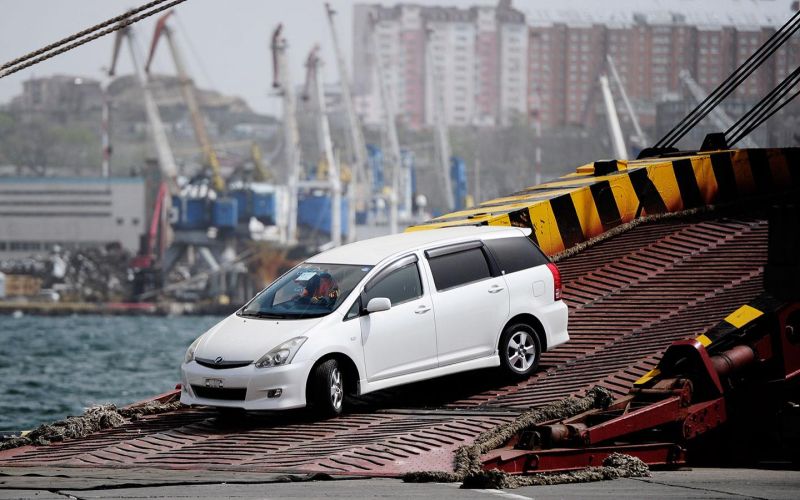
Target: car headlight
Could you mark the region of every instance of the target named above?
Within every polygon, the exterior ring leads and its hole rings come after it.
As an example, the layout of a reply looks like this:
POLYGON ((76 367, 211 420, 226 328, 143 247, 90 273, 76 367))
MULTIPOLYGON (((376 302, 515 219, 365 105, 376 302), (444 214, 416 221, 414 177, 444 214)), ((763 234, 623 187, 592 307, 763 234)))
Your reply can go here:
POLYGON ((186 352, 184 360, 184 363, 188 363, 192 361, 194 358, 194 354, 197 347, 202 337, 202 336, 196 339, 189 347, 186 352))
POLYGON ((254 363, 257 368, 262 368, 285 365, 291 362, 300 348, 307 339, 307 337, 296 337, 285 342, 271 350, 254 363))

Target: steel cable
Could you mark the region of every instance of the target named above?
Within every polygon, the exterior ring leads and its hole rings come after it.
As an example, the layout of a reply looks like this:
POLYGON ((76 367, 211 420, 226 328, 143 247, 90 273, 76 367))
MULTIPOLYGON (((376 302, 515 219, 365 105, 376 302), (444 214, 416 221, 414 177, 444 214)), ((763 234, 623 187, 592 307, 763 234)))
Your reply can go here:
POLYGON ((0 79, 80 46, 108 34, 119 30, 155 14, 168 9, 186 1, 187 0, 173 0, 165 4, 166 0, 156 0, 138 8, 82 31, 4 64, 0 68, 0 79), (155 6, 159 7, 132 17, 132 14, 142 12, 155 6), (98 32, 96 30, 114 23, 118 24, 98 32))
POLYGON ((785 96, 788 92, 797 82, 800 77, 800 67, 798 67, 783 80, 779 85, 774 88, 757 103, 754 107, 749 110, 725 131, 726 138, 743 137, 741 134, 742 130, 749 129, 752 123, 757 122, 764 113, 769 111, 779 100, 785 96))
POLYGON ((769 101, 765 101, 764 105, 760 106, 757 112, 752 114, 751 118, 749 119, 733 133, 729 137, 727 131, 725 136, 729 138, 729 145, 731 146, 735 144, 750 133, 757 128, 796 97, 800 91, 796 92, 782 102, 780 101, 789 94, 789 93, 800 80, 800 71, 797 71, 788 77, 777 87, 770 94, 779 89, 769 101))
POLYGON ((777 31, 738 68, 730 75, 692 111, 655 145, 658 147, 672 147, 680 139, 726 97, 737 88, 739 84, 747 78, 800 27, 800 12, 798 12, 777 31))
POLYGON ((654 145, 657 147, 672 147, 679 140, 701 120, 715 107, 732 92, 748 77, 790 37, 800 28, 800 11, 798 11, 741 65, 695 108, 654 145))

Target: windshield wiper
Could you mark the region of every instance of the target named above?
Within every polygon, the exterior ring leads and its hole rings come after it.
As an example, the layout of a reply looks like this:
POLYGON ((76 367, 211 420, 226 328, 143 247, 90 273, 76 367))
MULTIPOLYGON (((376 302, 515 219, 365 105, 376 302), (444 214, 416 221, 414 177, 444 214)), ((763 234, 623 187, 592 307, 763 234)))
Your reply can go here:
POLYGON ((244 317, 250 317, 272 319, 286 319, 290 316, 284 315, 271 313, 261 312, 262 311, 247 312, 243 311, 240 315, 244 317))

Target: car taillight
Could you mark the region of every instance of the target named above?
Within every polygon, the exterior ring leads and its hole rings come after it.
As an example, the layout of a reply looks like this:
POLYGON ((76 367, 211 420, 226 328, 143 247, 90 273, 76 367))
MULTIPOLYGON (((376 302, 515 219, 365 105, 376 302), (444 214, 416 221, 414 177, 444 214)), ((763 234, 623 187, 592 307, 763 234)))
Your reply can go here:
POLYGON ((547 266, 550 270, 553 276, 554 286, 554 300, 562 300, 562 295, 563 287, 560 272, 556 264, 552 263, 547 263, 547 266))

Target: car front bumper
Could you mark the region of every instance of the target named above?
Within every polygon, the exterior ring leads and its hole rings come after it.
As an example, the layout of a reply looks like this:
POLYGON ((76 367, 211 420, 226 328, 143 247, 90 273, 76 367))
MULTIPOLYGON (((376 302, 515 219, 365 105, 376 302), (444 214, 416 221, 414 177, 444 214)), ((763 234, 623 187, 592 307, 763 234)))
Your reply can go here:
POLYGON ((305 389, 310 367, 306 363, 298 362, 278 367, 256 368, 253 363, 244 367, 225 369, 212 369, 192 361, 181 366, 181 377, 182 387, 180 400, 183 404, 238 408, 249 410, 280 410, 307 406, 305 389), (269 398, 268 393, 277 389, 281 390, 280 396, 269 398))

